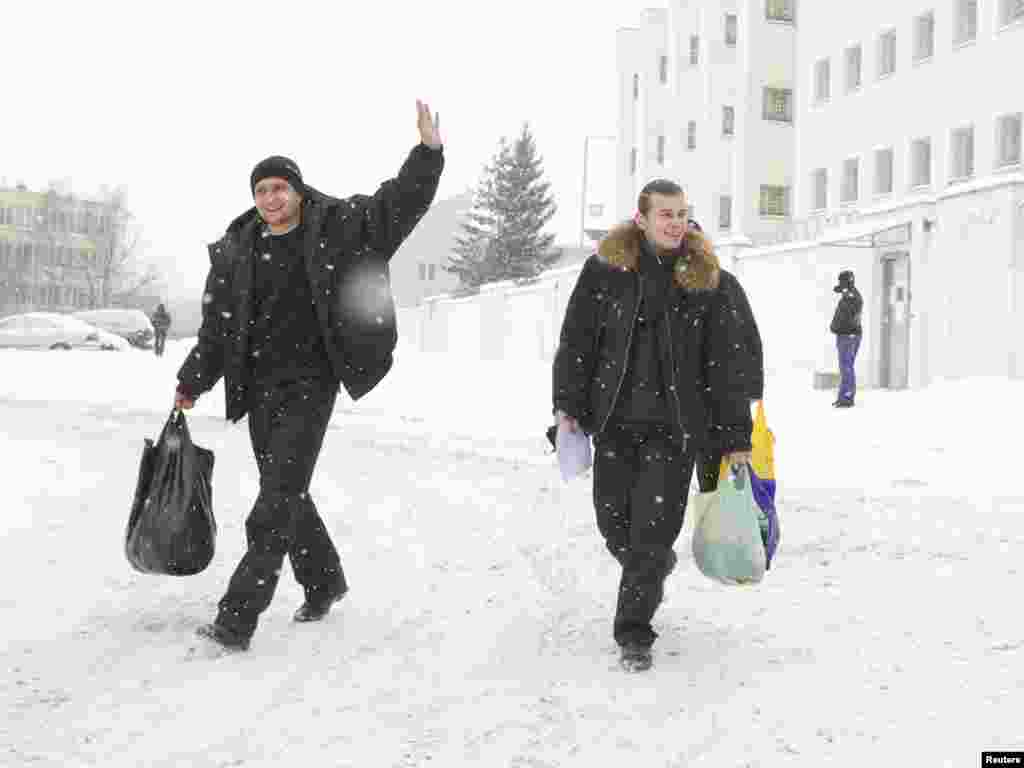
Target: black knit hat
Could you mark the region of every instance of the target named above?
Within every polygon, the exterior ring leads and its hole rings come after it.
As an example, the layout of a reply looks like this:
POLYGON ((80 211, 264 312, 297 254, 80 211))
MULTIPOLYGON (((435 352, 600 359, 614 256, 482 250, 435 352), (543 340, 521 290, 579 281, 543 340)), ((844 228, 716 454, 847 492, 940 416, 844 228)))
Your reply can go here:
POLYGON ((305 195, 305 188, 298 165, 292 159, 282 156, 270 156, 257 164, 251 173, 250 186, 253 197, 256 185, 262 180, 269 177, 278 177, 287 180, 299 195, 305 195))

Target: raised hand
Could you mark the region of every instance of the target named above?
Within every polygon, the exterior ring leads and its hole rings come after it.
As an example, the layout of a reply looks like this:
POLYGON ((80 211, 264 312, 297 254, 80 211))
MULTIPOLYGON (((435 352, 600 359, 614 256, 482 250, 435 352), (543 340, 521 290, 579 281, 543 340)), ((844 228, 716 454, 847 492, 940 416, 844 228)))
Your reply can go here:
POLYGON ((432 119, 429 105, 418 99, 416 100, 418 116, 417 124, 422 142, 433 149, 439 149, 442 145, 442 140, 440 132, 440 121, 439 114, 435 113, 432 119))

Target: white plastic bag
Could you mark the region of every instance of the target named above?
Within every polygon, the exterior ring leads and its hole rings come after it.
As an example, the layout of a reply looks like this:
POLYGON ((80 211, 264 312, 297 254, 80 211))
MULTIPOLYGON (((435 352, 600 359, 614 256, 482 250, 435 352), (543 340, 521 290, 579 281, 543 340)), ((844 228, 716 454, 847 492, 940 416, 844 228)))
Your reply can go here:
POLYGON ((747 467, 743 465, 735 474, 719 481, 716 491, 698 494, 694 501, 695 522, 692 547, 695 562, 703 575, 724 585, 751 585, 759 583, 763 579, 766 568, 766 557, 758 517, 758 507, 752 493, 747 467))

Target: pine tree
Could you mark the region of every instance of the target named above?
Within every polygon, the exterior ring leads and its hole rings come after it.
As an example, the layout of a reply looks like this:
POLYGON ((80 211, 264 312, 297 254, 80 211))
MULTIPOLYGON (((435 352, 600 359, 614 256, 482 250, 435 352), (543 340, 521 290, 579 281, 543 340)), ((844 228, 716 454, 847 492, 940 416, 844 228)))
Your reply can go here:
POLYGON ((456 237, 455 254, 447 270, 457 274, 463 286, 473 288, 485 282, 504 280, 529 280, 558 261, 559 253, 552 250, 554 234, 542 234, 542 230, 555 214, 557 208, 550 194, 550 185, 543 180, 542 162, 528 124, 524 124, 521 134, 510 147, 506 139, 501 140, 498 151, 485 170, 477 190, 473 209, 462 226, 463 234, 456 237))
POLYGON ((498 229, 495 215, 496 203, 495 191, 498 165, 502 156, 508 152, 506 144, 502 139, 498 152, 484 171, 475 192, 473 206, 460 226, 463 232, 455 237, 454 256, 449 257, 448 264, 442 268, 458 276, 462 288, 475 288, 484 283, 497 279, 492 256, 496 234, 498 229))

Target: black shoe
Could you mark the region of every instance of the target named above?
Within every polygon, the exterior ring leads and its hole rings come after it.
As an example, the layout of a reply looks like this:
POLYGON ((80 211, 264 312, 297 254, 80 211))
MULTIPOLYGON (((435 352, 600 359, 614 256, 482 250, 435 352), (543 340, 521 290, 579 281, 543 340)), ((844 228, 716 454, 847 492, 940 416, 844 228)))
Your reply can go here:
POLYGON ((313 599, 307 599, 294 614, 293 620, 297 622, 310 622, 322 620, 329 612, 333 604, 341 600, 347 592, 347 588, 337 593, 329 594, 325 597, 313 599))
POLYGON ((842 401, 838 401, 835 403, 835 407, 842 408, 847 408, 854 407, 854 402, 851 400, 844 400, 842 401))
POLYGON ((200 626, 195 633, 204 638, 212 641, 218 644, 224 649, 231 652, 242 651, 248 651, 250 643, 250 638, 245 636, 239 635, 227 628, 215 623, 211 623, 200 626))
POLYGON ((636 672, 645 671, 651 668, 653 662, 651 648, 637 643, 625 643, 621 648, 620 665, 625 671, 632 672, 636 672))

